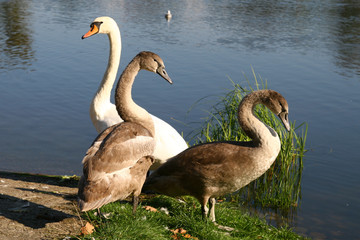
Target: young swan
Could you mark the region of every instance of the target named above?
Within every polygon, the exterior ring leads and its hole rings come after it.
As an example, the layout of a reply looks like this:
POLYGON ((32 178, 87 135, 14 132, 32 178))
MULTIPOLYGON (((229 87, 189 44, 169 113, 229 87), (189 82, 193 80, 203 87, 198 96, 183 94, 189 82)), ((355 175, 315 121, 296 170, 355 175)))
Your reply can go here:
POLYGON ((262 122, 254 115, 253 110, 257 104, 263 104, 279 117, 287 130, 290 131, 290 127, 288 119, 288 105, 285 99, 278 92, 271 90, 260 90, 251 93, 244 97, 239 106, 238 113, 238 120, 240 125, 247 135, 252 138, 252 141, 246 142, 214 142, 202 144, 191 147, 169 160, 149 176, 143 187, 143 191, 152 191, 171 196, 191 195, 198 199, 202 207, 202 214, 205 219, 208 215, 207 201, 209 201, 210 211, 209 217, 211 221, 215 222, 215 197, 236 191, 259 177, 266 172, 275 160, 281 148, 281 142, 276 132, 271 128, 262 122))
POLYGON ((131 94, 131 90, 135 77, 140 70, 144 69, 158 74, 170 83, 172 82, 165 70, 164 64, 161 58, 153 52, 140 52, 128 65, 120 77, 116 90, 115 97, 115 103, 117 110, 124 122, 112 126, 100 133, 88 150, 83 160, 83 175, 80 179, 78 193, 78 202, 81 211, 87 211, 93 209, 99 208, 105 204, 128 197, 129 195, 133 194, 133 212, 135 212, 142 186, 145 180, 147 171, 154 162, 153 154, 155 146, 155 130, 152 118, 148 112, 136 104, 132 99, 131 94))

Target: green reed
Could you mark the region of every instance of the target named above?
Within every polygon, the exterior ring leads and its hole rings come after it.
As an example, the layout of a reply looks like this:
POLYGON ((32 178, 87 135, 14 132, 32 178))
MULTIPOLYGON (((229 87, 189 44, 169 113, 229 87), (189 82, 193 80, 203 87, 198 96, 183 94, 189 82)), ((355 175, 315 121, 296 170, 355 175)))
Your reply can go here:
MULTIPOLYGON (((303 123, 297 126, 295 121, 290 122, 291 127, 291 131, 287 132, 280 121, 272 112, 262 105, 258 105, 255 109, 255 114, 264 122, 275 130, 278 134, 281 140, 281 150, 275 162, 267 172, 259 178, 240 190, 236 193, 231 195, 232 200, 236 200, 245 205, 264 208, 281 209, 285 211, 292 207, 296 207, 301 196, 301 180, 303 165, 303 156, 305 152, 305 146, 307 131, 307 124, 303 123)), ((237 113, 239 104, 243 97, 252 91, 267 88, 267 82, 262 80, 260 76, 260 82, 254 71, 253 72, 255 87, 252 86, 249 80, 245 77, 247 82, 247 87, 242 86, 233 82, 233 90, 229 91, 218 103, 213 106, 209 113, 202 128, 193 134, 192 138, 196 143, 219 141, 249 141, 250 139, 243 131, 238 124, 237 113)))

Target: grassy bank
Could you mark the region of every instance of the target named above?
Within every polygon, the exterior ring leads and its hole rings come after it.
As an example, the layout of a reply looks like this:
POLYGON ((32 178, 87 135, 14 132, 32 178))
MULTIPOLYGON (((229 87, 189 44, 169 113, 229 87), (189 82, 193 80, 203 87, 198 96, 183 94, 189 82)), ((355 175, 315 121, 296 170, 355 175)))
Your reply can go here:
MULTIPOLYGON (((276 130, 281 138, 282 148, 278 158, 269 171, 256 181, 236 193, 225 196, 216 205, 217 224, 233 228, 232 232, 210 222, 204 221, 201 217, 201 210, 200 205, 193 197, 185 197, 178 199, 162 196, 155 196, 148 198, 143 198, 136 214, 132 216, 132 205, 128 202, 112 203, 102 207, 100 216, 95 210, 86 213, 82 216, 95 227, 95 231, 90 235, 81 237, 81 239, 132 239, 291 239, 304 239, 287 227, 276 228, 267 224, 265 221, 250 215, 239 208, 239 203, 246 205, 259 206, 266 208, 279 208, 285 211, 298 205, 298 201, 301 196, 300 188, 302 169, 302 158, 305 151, 305 145, 307 129, 307 124, 296 125, 295 121, 291 122, 292 131, 287 133, 278 119, 263 106, 259 106, 255 109, 258 117, 276 130), (150 210, 146 210, 144 206, 151 206, 150 210)), ((253 90, 267 88, 266 83, 258 80, 254 72, 255 85, 254 89, 249 82, 247 88, 233 82, 233 89, 227 94, 209 111, 209 115, 202 128, 195 132, 192 140, 197 143, 223 140, 246 141, 250 140, 239 127, 237 119, 237 111, 239 103, 246 94, 253 90)))
POLYGON ((217 203, 216 208, 217 224, 233 228, 233 231, 224 230, 210 222, 204 221, 201 217, 201 212, 200 205, 193 197, 185 197, 180 200, 164 196, 156 196, 148 199, 143 199, 135 215, 132 215, 132 207, 131 203, 119 202, 109 204, 101 208, 102 217, 99 217, 96 211, 89 212, 83 215, 95 228, 95 232, 90 235, 79 237, 81 239, 114 239, 206 239, 210 240, 235 239, 284 239, 288 240, 297 239, 304 239, 294 233, 288 227, 277 228, 267 225, 265 221, 249 215, 238 208, 236 204, 225 202, 217 203), (144 206, 152 206, 156 211, 146 210, 144 206))

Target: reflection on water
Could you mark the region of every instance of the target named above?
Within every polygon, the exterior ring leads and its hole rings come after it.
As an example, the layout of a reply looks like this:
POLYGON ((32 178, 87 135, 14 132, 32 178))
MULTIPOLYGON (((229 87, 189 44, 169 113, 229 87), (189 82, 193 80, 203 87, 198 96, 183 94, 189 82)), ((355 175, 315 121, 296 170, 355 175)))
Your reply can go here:
POLYGON ((307 50, 316 48, 327 49, 334 52, 329 54, 333 55, 336 63, 349 70, 360 73, 360 3, 356 0, 350 0, 338 2, 332 1, 326 4, 322 1, 270 1, 257 0, 253 1, 245 1, 233 2, 227 5, 220 2, 205 7, 208 12, 207 17, 207 21, 211 29, 222 34, 216 35, 216 42, 229 47, 237 48, 241 46, 258 51, 277 51, 283 48, 289 48, 303 52, 307 50))
POLYGON ((267 222, 274 226, 281 227, 288 226, 292 226, 296 225, 297 219, 297 211, 298 213, 299 206, 293 206, 286 210, 284 209, 279 209, 267 208, 269 209, 263 208, 257 208, 252 206, 248 206, 240 205, 240 208, 245 210, 243 211, 248 212, 254 215, 254 216, 258 216, 267 220, 267 222))
MULTIPOLYGON (((205 23, 204 28, 215 33, 209 40, 225 46, 237 48, 241 46, 258 51, 275 51, 282 47, 287 47, 303 51, 310 48, 325 47, 320 45, 325 44, 329 51, 333 51, 334 61, 343 68, 360 73, 360 39, 359 35, 360 27, 360 5, 357 0, 350 0, 344 1, 340 4, 335 3, 323 4, 319 1, 309 3, 296 1, 278 2, 255 0, 256 1, 233 2, 226 5, 222 2, 214 3, 201 2, 195 3, 186 1, 185 7, 186 11, 182 13, 178 11, 178 19, 184 17, 195 25, 205 23)), ((29 10, 31 2, 22 0, 0 2, 0 19, 2 23, 0 27, 0 69, 25 68, 33 63, 35 52, 32 48, 33 36, 31 14, 29 10)), ((44 2, 42 11, 55 11, 54 22, 65 24, 70 24, 78 20, 78 12, 90 9, 84 8, 90 4, 58 1, 54 3, 44 2)), ((125 9, 137 9, 137 11, 129 11, 126 17, 133 18, 134 22, 145 26, 144 33, 161 41, 172 41, 168 35, 165 39, 159 34, 152 34, 151 25, 151 14, 141 1, 133 3, 120 1, 119 5, 125 9)), ((156 1, 154 4, 161 9, 165 4, 156 1)), ((172 43, 182 44, 178 40, 172 43)))
POLYGON ((335 45, 334 49, 337 53, 335 60, 336 64, 338 64, 343 68, 345 68, 351 71, 355 71, 360 76, 360 35, 359 37, 360 29, 360 4, 358 0, 347 0, 334 11, 339 15, 334 31, 338 31, 334 35, 335 39, 334 44, 335 45))
POLYGON ((32 42, 31 15, 28 10, 29 6, 29 1, 23 0, 10 1, 0 2, 0 20, 2 24, 0 24, 0 69, 4 69, 25 68, 31 65, 34 60, 34 51, 31 46, 32 42))

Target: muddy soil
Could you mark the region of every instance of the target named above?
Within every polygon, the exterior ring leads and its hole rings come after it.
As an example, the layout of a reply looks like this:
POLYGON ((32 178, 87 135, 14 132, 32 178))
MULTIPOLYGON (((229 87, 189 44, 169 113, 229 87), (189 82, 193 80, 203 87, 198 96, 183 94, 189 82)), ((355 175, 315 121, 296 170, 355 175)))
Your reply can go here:
POLYGON ((82 224, 76 205, 76 201, 77 185, 78 179, 74 177, 65 179, 61 177, 18 173, 0 172, 0 239, 20 240, 21 239, 63 239, 69 236, 74 236, 79 235, 82 224))

